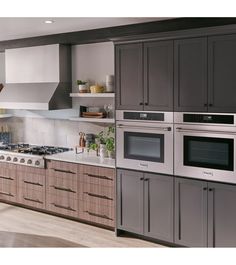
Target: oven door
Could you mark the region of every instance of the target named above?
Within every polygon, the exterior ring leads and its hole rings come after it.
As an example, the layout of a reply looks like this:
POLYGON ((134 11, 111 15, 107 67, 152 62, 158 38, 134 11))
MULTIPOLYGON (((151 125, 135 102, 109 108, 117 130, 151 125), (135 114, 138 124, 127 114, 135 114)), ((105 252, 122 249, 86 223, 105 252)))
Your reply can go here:
POLYGON ((160 173, 169 174, 173 174, 173 129, 172 125, 166 124, 154 123, 126 122, 119 123, 118 121, 117 126, 116 136, 117 142, 116 146, 117 152, 117 167, 153 172, 160 173))
POLYGON ((199 126, 193 127, 185 125, 181 126, 175 124, 175 152, 174 159, 175 163, 174 172, 175 175, 210 180, 234 183, 236 183, 235 168, 235 159, 236 135, 232 128, 225 128, 213 126, 199 126))

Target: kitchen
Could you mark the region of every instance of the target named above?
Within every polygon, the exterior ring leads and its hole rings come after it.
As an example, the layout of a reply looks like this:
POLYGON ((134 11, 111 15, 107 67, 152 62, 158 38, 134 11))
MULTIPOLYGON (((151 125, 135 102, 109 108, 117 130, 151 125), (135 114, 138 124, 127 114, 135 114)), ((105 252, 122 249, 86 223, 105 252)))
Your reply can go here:
MULTIPOLYGON (((60 217, 71 225, 80 226, 92 231, 101 239, 96 246, 109 246, 153 247, 157 246, 200 247, 235 247, 236 233, 234 227, 236 220, 234 212, 235 198, 235 167, 234 152, 235 100, 232 86, 235 76, 233 71, 224 71, 225 68, 234 70, 235 46, 235 27, 233 19, 225 19, 220 27, 216 19, 206 21, 206 27, 199 30, 197 21, 189 23, 189 29, 177 30, 183 19, 165 19, 170 31, 153 33, 151 24, 146 28, 137 26, 134 36, 130 36, 128 26, 125 36, 108 34, 107 38, 101 34, 99 42, 82 40, 80 44, 73 44, 69 52, 67 44, 51 43, 52 36, 42 42, 32 37, 28 46, 24 39, 17 42, 11 40, 0 43, 0 48, 6 52, 1 58, 1 69, 5 68, 6 72, 1 81, 4 85, 0 97, 0 106, 2 110, 2 134, 10 134, 8 145, 2 144, 1 157, 1 198, 3 209, 29 214, 27 209, 34 210, 33 214, 57 223, 60 217), (106 132, 111 124, 116 127, 116 158, 97 156, 96 150, 89 150, 81 143, 79 132, 98 135, 106 132), (98 83, 105 87, 106 76, 115 76, 114 88, 108 93, 80 93, 76 81, 80 80, 88 82, 93 86, 98 83), (98 112, 94 107, 111 105, 109 116, 100 119, 81 117, 81 106, 90 107, 89 113, 98 112), (61 86, 56 83, 62 81, 72 81, 72 92, 66 91, 68 97, 55 92, 61 86), (71 63, 72 80, 63 80, 66 75, 60 68, 60 56, 64 56, 63 64, 67 65, 71 63), (46 79, 40 79, 44 74, 39 74, 40 64, 47 62, 48 70, 46 79), (54 104, 58 107, 62 97, 67 105, 66 110, 49 110, 54 104), (110 237, 108 245, 102 238, 103 233, 110 237), (54 91, 47 94, 33 91, 40 88, 38 91, 54 91), (224 83, 223 96, 220 86, 224 83), (63 55, 63 50, 72 56, 63 55), (23 75, 19 71, 32 73, 23 75), (69 107, 71 99, 73 108, 69 107), (21 88, 21 94, 16 90, 21 88), (33 66, 37 60, 37 67, 33 66)), ((73 234, 65 236, 69 245, 74 246, 73 234)), ((72 33, 66 33, 59 38, 67 37, 69 43, 73 37, 72 33)), ((95 246, 91 232, 91 242, 81 246, 95 246)), ((5 211, 1 220, 10 218, 5 211)), ((154 21, 156 27, 165 21, 154 21)))

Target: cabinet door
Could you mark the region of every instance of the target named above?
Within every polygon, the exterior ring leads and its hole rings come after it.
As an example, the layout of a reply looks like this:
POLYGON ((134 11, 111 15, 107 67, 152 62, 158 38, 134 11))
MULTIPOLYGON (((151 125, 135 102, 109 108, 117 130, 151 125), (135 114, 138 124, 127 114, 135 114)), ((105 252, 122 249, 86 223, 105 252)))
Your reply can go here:
POLYGON ((174 179, 172 176, 168 176, 155 174, 145 174, 144 185, 144 231, 145 235, 162 240, 170 242, 173 242, 174 232, 173 228, 174 218, 174 197, 173 199, 174 191, 174 179))
POLYGON ((157 42, 144 43, 144 89, 144 110, 150 110, 173 111, 173 41, 161 41, 157 42))
POLYGON ((208 230, 208 246, 213 247, 236 247, 236 186, 224 184, 213 183, 209 183, 208 186, 209 186, 208 199, 209 203, 208 210, 208 223, 209 221, 208 230))
POLYGON ((126 45, 117 45, 115 49, 115 61, 116 83, 116 109, 133 110, 143 110, 143 54, 142 50, 143 48, 142 44, 128 44, 126 45))
POLYGON ((208 49, 209 71, 209 112, 236 112, 236 86, 235 88, 236 81, 236 35, 229 35, 227 36, 210 37, 208 43, 209 51, 208 49))
POLYGON ((192 247, 207 247, 207 182, 188 179, 176 178, 175 183, 175 243, 185 246, 192 247))
POLYGON ((139 234, 143 234, 143 187, 144 189, 143 181, 143 173, 133 171, 125 170, 118 170, 117 173, 117 224, 118 228, 122 229, 139 234))
POLYGON ((175 74, 174 81, 174 95, 175 99, 174 106, 175 111, 207 111, 207 42, 206 38, 194 38, 190 39, 178 40, 174 42, 174 51, 175 55, 174 70, 175 74))

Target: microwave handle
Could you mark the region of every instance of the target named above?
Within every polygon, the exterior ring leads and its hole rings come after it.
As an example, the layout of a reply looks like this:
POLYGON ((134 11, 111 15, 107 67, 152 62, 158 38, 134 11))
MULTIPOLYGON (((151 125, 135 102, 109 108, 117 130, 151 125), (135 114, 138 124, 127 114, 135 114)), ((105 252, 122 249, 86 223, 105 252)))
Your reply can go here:
POLYGON ((156 129, 154 130, 165 131, 171 131, 171 127, 156 127, 146 126, 142 126, 128 125, 118 124, 117 127, 120 128, 133 128, 138 129, 151 130, 156 129))
POLYGON ((190 129, 178 127, 175 129, 179 132, 189 132, 204 133, 208 133, 221 134, 236 135, 236 132, 222 131, 207 130, 191 129, 190 129))

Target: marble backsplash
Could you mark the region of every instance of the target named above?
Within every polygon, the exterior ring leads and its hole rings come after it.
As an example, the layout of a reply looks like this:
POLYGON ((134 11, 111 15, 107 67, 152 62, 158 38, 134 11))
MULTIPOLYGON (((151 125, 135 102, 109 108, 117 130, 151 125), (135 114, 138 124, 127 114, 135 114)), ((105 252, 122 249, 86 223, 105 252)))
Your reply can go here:
POLYGON ((42 118, 20 117, 13 117, 4 122, 1 122, 0 126, 4 126, 7 124, 10 131, 12 135, 12 142, 16 143, 18 142, 22 142, 39 145, 48 145, 70 147, 75 147, 79 142, 79 132, 92 133, 96 134, 105 128, 102 126, 91 123, 75 122, 67 120, 51 119, 42 118))

